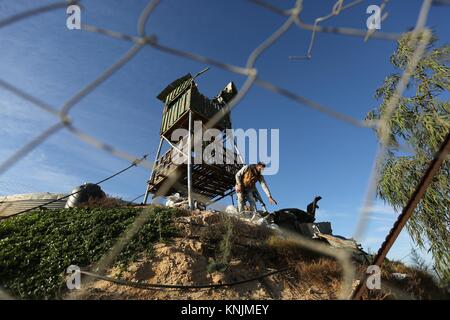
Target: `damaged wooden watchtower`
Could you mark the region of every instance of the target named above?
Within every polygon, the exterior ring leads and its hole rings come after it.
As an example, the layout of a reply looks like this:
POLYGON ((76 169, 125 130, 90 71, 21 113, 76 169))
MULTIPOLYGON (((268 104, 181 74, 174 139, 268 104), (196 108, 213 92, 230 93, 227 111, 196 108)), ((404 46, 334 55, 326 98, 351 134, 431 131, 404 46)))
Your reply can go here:
MULTIPOLYGON (((220 156, 224 158, 222 163, 212 163, 204 160, 200 163, 193 161, 195 156, 193 136, 194 122, 200 121, 204 129, 209 120, 215 116, 221 119, 210 127, 217 129, 223 142, 231 137, 226 135, 226 130, 232 128, 230 114, 226 112, 225 107, 237 94, 237 90, 233 82, 229 83, 215 98, 209 99, 198 91, 195 79, 209 69, 209 67, 194 76, 188 74, 174 81, 165 88, 157 97, 164 104, 160 134, 160 140, 153 168, 148 182, 144 199, 145 205, 150 193, 154 196, 167 196, 177 193, 188 198, 189 208, 194 209, 194 203, 199 202, 208 205, 234 193, 235 175, 242 165, 243 161, 237 148, 233 137, 232 140, 232 149, 223 147, 223 151, 220 156), (177 129, 185 129, 188 134, 175 142, 171 141, 171 135, 177 129), (168 150, 161 155, 162 148, 168 145, 168 150), (185 157, 185 161, 180 164, 179 157, 185 157), (234 162, 230 163, 230 153, 234 162)), ((201 142, 204 146, 206 142, 201 142)))

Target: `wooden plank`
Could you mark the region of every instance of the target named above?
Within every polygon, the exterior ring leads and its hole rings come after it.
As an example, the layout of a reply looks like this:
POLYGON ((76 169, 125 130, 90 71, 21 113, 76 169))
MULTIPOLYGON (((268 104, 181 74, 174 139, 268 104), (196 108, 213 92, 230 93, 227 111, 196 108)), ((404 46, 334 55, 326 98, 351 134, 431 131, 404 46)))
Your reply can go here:
POLYGON ((184 106, 185 100, 184 102, 185 98, 185 95, 184 94, 180 97, 179 101, 179 105, 177 111, 177 117, 180 117, 181 115, 184 111, 185 105, 184 106))
POLYGON ((191 109, 191 93, 192 89, 189 88, 187 89, 185 94, 186 94, 185 100, 184 109, 185 110, 191 109))
POLYGON ((174 111, 173 104, 172 104, 170 108, 170 116, 169 127, 171 127, 175 121, 174 111))
POLYGON ((209 186, 205 185, 197 185, 194 187, 193 185, 193 188, 199 189, 203 190, 212 194, 222 194, 229 189, 219 189, 213 188, 209 186))
POLYGON ((216 194, 218 190, 210 188, 206 186, 200 186, 198 185, 194 186, 193 184, 193 189, 205 191, 203 192, 207 192, 211 194, 216 194))
POLYGON ((174 124, 177 120, 179 115, 178 113, 178 109, 180 105, 180 100, 178 99, 174 102, 173 109, 173 122, 174 124))
POLYGON ((172 98, 176 99, 178 94, 179 94, 181 89, 181 85, 179 85, 179 86, 175 88, 173 92, 174 92, 174 97, 172 98))
MULTIPOLYGON (((209 177, 197 172, 193 173, 193 181, 196 183, 193 183, 193 188, 196 188, 204 190, 212 194, 221 194, 226 191, 230 189, 230 186, 225 185, 219 181, 211 180, 210 177, 209 177)), ((185 182, 187 181, 183 180, 183 184, 187 183, 185 182)))
POLYGON ((167 96, 166 100, 166 104, 169 105, 171 101, 171 96, 172 98, 173 91, 171 91, 167 96))
POLYGON ((162 132, 166 131, 167 130, 168 116, 168 108, 165 113, 164 111, 163 118, 163 126, 162 124, 163 129, 162 132))
POLYGON ((168 114, 167 117, 168 115, 167 122, 167 127, 166 129, 171 127, 171 126, 172 110, 173 112, 171 105, 168 110, 168 114))
POLYGON ((219 190, 206 185, 193 185, 193 189, 201 190, 207 192, 211 194, 215 194, 219 192, 220 193, 221 191, 219 190))
POLYGON ((210 181, 205 181, 202 183, 197 184, 203 186, 210 188, 214 190, 227 190, 231 188, 234 184, 227 184, 223 183, 217 184, 218 183, 213 183, 210 181))
POLYGON ((189 97, 189 93, 187 90, 183 96, 183 112, 189 109, 190 108, 189 97))
POLYGON ((235 182, 231 180, 221 178, 220 176, 216 176, 206 175, 197 171, 198 172, 194 172, 196 179, 194 182, 195 185, 207 185, 212 187, 216 189, 228 189, 234 186, 235 182))

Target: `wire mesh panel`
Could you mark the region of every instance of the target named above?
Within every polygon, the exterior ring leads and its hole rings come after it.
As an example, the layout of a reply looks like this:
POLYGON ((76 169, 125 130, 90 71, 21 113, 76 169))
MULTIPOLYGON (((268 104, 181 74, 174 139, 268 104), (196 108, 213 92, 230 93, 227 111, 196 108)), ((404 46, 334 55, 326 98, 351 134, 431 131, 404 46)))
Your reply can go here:
MULTIPOLYGON (((165 45, 159 42, 157 34, 147 34, 146 25, 160 1, 153 0, 146 5, 137 22, 137 34, 129 34, 92 25, 82 24, 83 31, 130 43, 129 50, 115 62, 63 103, 58 106, 46 104, 45 97, 37 97, 30 94, 25 87, 14 85, 6 79, 0 78, 0 88, 22 99, 33 106, 54 117, 55 122, 30 140, 0 163, 0 176, 17 164, 22 159, 52 136, 64 130, 83 142, 108 153, 113 157, 133 162, 133 166, 140 165, 148 169, 152 169, 154 164, 144 158, 136 162, 137 157, 115 147, 113 143, 104 142, 73 124, 70 114, 83 98, 90 94, 136 56, 146 46, 163 53, 213 66, 245 77, 245 81, 234 98, 223 106, 220 112, 210 112, 205 118, 205 128, 211 128, 219 126, 226 128, 230 126, 229 114, 242 100, 253 86, 281 95, 304 107, 320 112, 323 116, 365 130, 381 126, 385 134, 381 136, 381 145, 377 152, 364 201, 364 206, 360 209, 359 222, 354 234, 359 238, 366 233, 366 222, 376 195, 376 185, 380 174, 379 165, 386 157, 390 128, 390 118, 398 105, 399 100, 406 91, 412 72, 417 66, 431 40, 431 30, 426 26, 432 0, 424 0, 414 28, 411 32, 416 48, 387 104, 387 111, 379 122, 368 122, 322 105, 260 77, 256 63, 263 53, 293 27, 313 33, 306 56, 292 56, 291 59, 309 59, 313 57, 315 39, 322 33, 355 37, 366 40, 373 38, 395 41, 401 38, 401 34, 343 27, 330 27, 320 26, 321 22, 342 14, 364 1, 355 1, 346 3, 342 0, 336 2, 329 14, 316 19, 313 25, 305 23, 301 17, 304 10, 304 1, 297 0, 292 8, 285 10, 261 0, 252 0, 256 10, 267 10, 277 16, 285 18, 283 24, 250 53, 244 66, 229 64, 219 60, 165 45)), ((204 114, 214 109, 214 104, 199 93, 197 89, 191 86, 191 75, 186 75, 170 85, 158 97, 165 104, 160 132, 166 136, 178 121, 183 121, 186 110, 192 108, 200 114, 204 114)), ((342 283, 339 298, 345 299, 350 298, 355 282, 355 271, 349 255, 343 251, 335 250, 318 242, 310 241, 292 234, 292 239, 305 248, 321 255, 335 258, 342 267, 342 283)), ((65 10, 68 5, 77 4, 82 5, 85 1, 61 1, 43 6, 36 5, 33 9, 0 19, 0 29, 18 24, 23 21, 53 10, 65 10)), ((99 274, 103 273, 130 240, 139 230, 145 222, 144 216, 137 216, 131 228, 126 231, 108 253, 101 258, 96 265, 99 274)), ((209 198, 226 192, 222 185, 214 183, 215 178, 209 178, 215 171, 194 166, 195 180, 206 182, 194 191, 209 198)), ((167 168, 158 172, 165 177, 156 183, 159 194, 168 194, 179 180, 180 173, 167 168)), ((390 248, 404 224, 398 223, 380 250, 381 262, 385 256, 386 250, 390 248)), ((411 197, 411 206, 404 210, 410 213, 423 194, 423 188, 421 192, 414 193, 411 197)), ((442 160, 448 153, 448 146, 442 148, 437 158, 442 160)), ((430 181, 425 178, 421 186, 426 188, 430 181)), ((157 165, 161 165, 169 155, 165 154, 157 165)), ((383 1, 383 10, 387 10, 389 2, 383 1)), ((160 115, 162 110, 158 109, 150 112, 160 115)), ((437 172, 430 170, 430 177, 437 172)))

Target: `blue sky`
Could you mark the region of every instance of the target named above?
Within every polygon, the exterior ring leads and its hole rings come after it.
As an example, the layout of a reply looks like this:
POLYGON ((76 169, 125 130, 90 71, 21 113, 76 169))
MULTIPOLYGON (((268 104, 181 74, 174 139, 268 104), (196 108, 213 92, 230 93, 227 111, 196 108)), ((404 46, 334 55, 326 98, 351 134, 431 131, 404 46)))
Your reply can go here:
MULTIPOLYGON (((353 234, 367 185, 377 144, 374 134, 370 129, 357 128, 295 103, 281 96, 255 86, 233 111, 232 116, 234 128, 280 129, 280 169, 278 174, 266 178, 279 205, 270 209, 293 207, 304 208, 317 193, 323 197, 317 219, 331 222, 335 233, 349 237, 353 234)), ((359 119, 379 104, 373 97, 376 89, 393 69, 388 59, 396 46, 395 42, 373 39, 365 43, 362 38, 328 34, 318 34, 311 60, 297 61, 289 60, 288 56, 306 54, 312 32, 293 27, 261 56, 256 65, 261 78, 335 110, 359 119)), ((57 108, 117 60, 131 47, 131 43, 87 32, 66 29, 66 11, 61 9, 34 17, 0 29, 0 77, 57 108)), ((148 46, 113 76, 77 104, 70 114, 76 127, 137 157, 147 153, 153 158, 157 147, 162 105, 155 97, 168 83, 182 75, 200 71, 207 65, 163 53, 148 46)), ((285 18, 245 1, 172 0, 162 1, 150 18, 146 28, 148 34, 156 34, 161 44, 196 53, 238 66, 245 66, 248 55, 265 39, 283 24, 285 18)), ((66 192, 86 181, 97 181, 128 165, 125 161, 85 144, 66 131, 60 131, 0 176, 0 195, 41 191, 66 192)), ((8 92, 0 88, 0 162, 57 120, 8 92)), ((137 20, 147 0, 86 0, 81 22, 135 35, 137 20)), ((414 26, 421 4, 418 0, 389 1, 387 8, 389 16, 382 24, 382 32, 403 32, 414 26)), ((136 168, 104 184, 103 189, 108 193, 130 200, 143 192, 149 172, 143 168, 136 168)), ((365 249, 377 249, 397 216, 391 208, 380 202, 373 209, 369 228, 362 242, 365 249)), ((240 88, 245 77, 213 67, 197 81, 201 92, 211 97, 215 95, 231 80, 240 88)), ((383 2, 379 0, 364 2, 323 23, 327 26, 366 28, 366 6, 383 2)), ((441 43, 449 43, 449 7, 432 7, 428 25, 437 31, 441 43)), ((52 2, 45 0, 2 0, 0 4, 0 20, 21 11, 52 2)), ((335 1, 305 0, 302 17, 307 23, 329 13, 335 1)), ((406 256, 414 245, 404 231, 388 256, 399 259, 406 256)), ((270 1, 285 8, 293 6, 294 1, 270 1)))

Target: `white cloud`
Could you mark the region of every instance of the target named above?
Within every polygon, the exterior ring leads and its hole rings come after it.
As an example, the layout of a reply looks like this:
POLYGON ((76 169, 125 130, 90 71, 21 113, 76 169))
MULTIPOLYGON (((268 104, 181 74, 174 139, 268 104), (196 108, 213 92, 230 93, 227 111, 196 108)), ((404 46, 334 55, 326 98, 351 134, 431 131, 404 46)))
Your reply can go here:
POLYGON ((372 216, 368 216, 367 219, 373 221, 389 222, 393 222, 395 221, 394 217, 381 217, 370 215, 372 216))
POLYGON ((360 241, 363 248, 367 250, 373 251, 378 249, 381 245, 383 242, 385 238, 383 237, 375 237, 371 236, 373 237, 367 237, 360 241))
MULTIPOLYGON (((72 190, 76 186, 80 184, 80 179, 75 175, 68 172, 56 164, 51 164, 42 150, 35 150, 26 157, 22 159, 10 169, 1 175, 0 190, 0 195, 5 195, 18 193, 41 192, 53 192, 64 193, 72 190)), ((2 150, 2 153, 8 153, 8 150, 2 150)))
POLYGON ((6 94, 2 90, 2 97, 0 97, 0 116, 2 120, 2 124, 0 127, 0 132, 2 135, 10 135, 13 139, 21 138, 24 136, 34 136, 42 129, 46 128, 51 123, 55 122, 56 117, 44 111, 41 111, 30 103, 24 101, 12 95, 6 94), (3 98, 6 96, 7 99, 3 98))
POLYGON ((392 226, 387 225, 385 226, 380 226, 376 228, 374 228, 374 231, 377 232, 387 233, 392 227, 392 226))
MULTIPOLYGON (((398 213, 389 205, 382 203, 378 202, 369 207, 364 211, 367 212, 366 220, 369 221, 383 222, 392 223, 397 219, 398 213)), ((360 208, 359 212, 361 212, 363 208, 360 208)))
POLYGON ((316 217, 331 218, 349 218, 353 217, 352 215, 348 213, 338 212, 331 212, 327 210, 319 209, 316 212, 316 217))
POLYGON ((394 209, 390 206, 385 204, 379 203, 378 203, 369 207, 368 209, 371 214, 393 215, 396 216, 397 214, 394 209))

